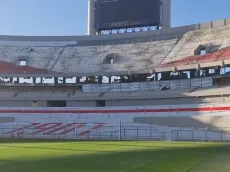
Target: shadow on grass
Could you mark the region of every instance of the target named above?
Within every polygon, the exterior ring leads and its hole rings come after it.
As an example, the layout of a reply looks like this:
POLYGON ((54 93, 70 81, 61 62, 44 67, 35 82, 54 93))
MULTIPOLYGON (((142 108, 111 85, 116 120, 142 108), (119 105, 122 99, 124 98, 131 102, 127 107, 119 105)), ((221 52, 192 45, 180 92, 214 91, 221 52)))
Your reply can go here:
MULTIPOLYGON (((109 146, 121 147, 125 146, 128 147, 147 148, 165 148, 172 147, 173 144, 180 145, 180 144, 184 146, 186 145, 190 145, 191 147, 191 142, 171 142, 168 146, 165 144, 161 145, 160 143, 166 143, 164 142, 144 141, 145 144, 141 144, 144 142, 142 141, 129 141, 125 140, 123 141, 99 140, 76 140, 56 139, 33 139, 13 138, 0 138, 0 147, 2 143, 3 145, 9 147, 22 147, 23 149, 23 145, 6 145, 4 144, 16 143, 14 144, 20 143, 18 144, 25 143, 40 143, 42 147, 42 143, 56 143, 73 144, 80 143, 86 145, 90 145, 109 146), (154 142, 156 144, 149 144, 147 143, 152 143, 154 142)), ((29 146, 31 147, 26 146, 25 148, 48 149, 59 150, 59 148, 53 148, 37 147, 29 146)), ((64 150, 71 151, 81 151, 83 150, 70 149, 66 149, 64 150)), ((86 150, 89 151, 96 151, 94 150, 86 150)), ((200 143, 198 142, 194 142, 194 144, 196 143, 200 143)))
MULTIPOLYGON (((78 149, 77 144, 76 145, 76 149, 64 149, 60 148, 59 151, 72 151, 72 155, 62 155, 62 153, 58 156, 54 155, 51 157, 38 158, 34 157, 31 159, 26 159, 22 157, 22 159, 16 160, 12 159, 8 160, 0 160, 0 167, 1 171, 8 172, 76 172, 145 172, 192 172, 193 168, 200 164, 204 161, 206 161, 211 157, 221 153, 225 154, 230 152, 230 146, 228 145, 220 144, 208 146, 201 145, 198 147, 194 147, 168 148, 155 148, 154 143, 149 142, 150 147, 143 150, 134 150, 118 152, 98 150, 99 151, 92 151, 88 149, 78 149), (80 154, 82 150, 86 154, 80 154), (153 144, 153 147, 150 146, 153 144)), ((37 147, 31 150, 31 148, 26 146, 22 147, 18 146, 26 151, 36 151, 49 149, 52 152, 56 153, 58 149, 46 148, 42 147, 37 147)))

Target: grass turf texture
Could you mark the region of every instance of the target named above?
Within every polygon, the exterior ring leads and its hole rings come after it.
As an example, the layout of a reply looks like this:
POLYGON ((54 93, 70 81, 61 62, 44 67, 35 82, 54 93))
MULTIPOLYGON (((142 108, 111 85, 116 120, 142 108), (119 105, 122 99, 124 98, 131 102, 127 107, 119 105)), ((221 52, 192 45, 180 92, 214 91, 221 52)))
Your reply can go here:
POLYGON ((230 172, 230 145, 222 143, 179 143, 175 142, 171 143, 163 142, 105 142, 76 142, 66 141, 60 142, 49 140, 10 140, 0 139, 0 172, 76 172, 156 172, 230 172))

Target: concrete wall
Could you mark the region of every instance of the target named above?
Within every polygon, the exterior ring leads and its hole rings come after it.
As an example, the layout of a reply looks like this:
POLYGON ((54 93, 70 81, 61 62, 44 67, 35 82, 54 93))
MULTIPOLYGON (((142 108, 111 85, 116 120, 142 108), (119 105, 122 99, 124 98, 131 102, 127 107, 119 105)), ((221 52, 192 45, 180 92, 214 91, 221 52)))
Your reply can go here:
POLYGON ((198 26, 198 30, 200 30, 214 28, 222 26, 226 26, 226 25, 230 24, 230 19, 224 19, 220 20, 212 21, 209 22, 201 23, 196 26, 198 26))
POLYGON ((0 117, 0 123, 4 123, 13 122, 15 121, 15 117, 0 117))
POLYGON ((230 24, 228 21, 230 20, 228 19, 223 19, 221 20, 213 21, 209 22, 205 22, 205 23, 198 24, 199 26, 199 30, 205 29, 214 28, 222 26, 226 26, 226 25, 230 24))
POLYGON ((106 105, 107 107, 112 106, 138 106, 155 105, 173 105, 190 104, 194 104, 213 103, 228 103, 230 102, 230 98, 228 97, 211 97, 201 98, 193 97, 190 97, 186 98, 176 98, 158 99, 140 100, 110 100, 106 101, 106 105))
POLYGON ((67 101, 66 105, 67 103, 67 107, 95 107, 95 101, 67 101))
POLYGON ((208 22, 200 24, 199 23, 199 28, 200 30, 212 28, 212 22, 208 22))
POLYGON ((220 20, 214 21, 212 22, 212 26, 213 28, 223 26, 225 26, 227 22, 226 23, 226 19, 222 19, 224 20, 220 20))
MULTIPOLYGON (((201 99, 201 98, 194 97, 174 98, 151 99, 146 99, 126 100, 106 100, 106 107, 110 107, 121 106, 121 107, 128 106, 137 106, 158 105, 179 105, 184 104, 184 105, 189 104, 193 104, 214 103, 230 103, 230 97, 224 97, 218 96, 220 97, 205 97, 201 99)), ((37 101, 37 104, 32 101, 28 100, 29 101, 13 100, 3 100, 5 101, 0 101, 0 107, 46 107, 46 101, 37 101)), ((69 107, 96 107, 96 105, 95 100, 83 101, 85 100, 67 100, 66 104, 68 108, 69 107)))
POLYGON ((160 99, 142 100, 112 100, 106 101, 106 106, 138 106, 155 105, 172 105, 189 104, 193 104, 199 99, 195 98, 180 98, 178 99, 160 99))
MULTIPOLYGON (((0 107, 33 107, 33 101, 27 101, 17 100, 19 101, 15 100, 10 101, 12 100, 1 100, 0 103, 0 107)), ((44 101, 37 101, 37 106, 38 107, 46 107, 46 102, 44 101)), ((34 104, 35 108, 36 106, 35 104, 36 104, 35 102, 34 104)))
POLYGON ((187 127, 185 128, 193 127, 198 129, 199 128, 211 128, 209 129, 218 128, 228 128, 229 130, 230 124, 230 116, 198 116, 184 117, 180 117, 176 116, 178 117, 135 117, 134 120, 135 123, 150 124, 162 126, 173 127, 187 127))

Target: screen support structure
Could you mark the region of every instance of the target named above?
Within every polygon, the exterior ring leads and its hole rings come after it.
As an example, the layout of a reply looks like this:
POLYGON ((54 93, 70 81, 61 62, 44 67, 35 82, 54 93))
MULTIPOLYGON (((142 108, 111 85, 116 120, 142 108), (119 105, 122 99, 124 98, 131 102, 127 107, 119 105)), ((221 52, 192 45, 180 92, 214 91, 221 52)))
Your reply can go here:
POLYGON ((167 29, 171 28, 171 0, 162 0, 162 29, 167 29))
POLYGON ((95 0, 88 0, 88 35, 96 35, 97 33, 97 32, 95 28, 95 0))

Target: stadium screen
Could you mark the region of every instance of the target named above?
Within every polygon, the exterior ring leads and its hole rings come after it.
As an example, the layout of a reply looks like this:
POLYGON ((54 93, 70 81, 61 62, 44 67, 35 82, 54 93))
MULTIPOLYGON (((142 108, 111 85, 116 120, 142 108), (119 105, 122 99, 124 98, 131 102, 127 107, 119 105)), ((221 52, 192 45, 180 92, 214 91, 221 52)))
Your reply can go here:
POLYGON ((118 29, 126 28, 131 27, 135 27, 150 26, 159 24, 161 20, 161 0, 96 0, 96 26, 95 26, 97 30, 118 29))

